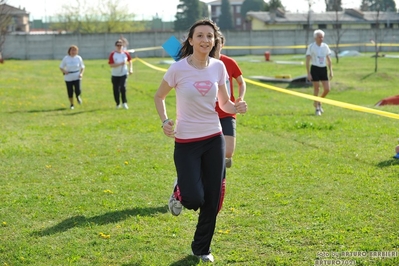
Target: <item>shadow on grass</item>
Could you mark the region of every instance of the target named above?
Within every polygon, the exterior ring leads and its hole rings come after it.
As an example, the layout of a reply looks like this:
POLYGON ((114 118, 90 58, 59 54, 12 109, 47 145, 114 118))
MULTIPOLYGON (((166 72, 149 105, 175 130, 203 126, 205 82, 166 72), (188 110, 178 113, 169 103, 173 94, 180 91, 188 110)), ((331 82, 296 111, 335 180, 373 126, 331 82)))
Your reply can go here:
POLYGON ((392 159, 384 161, 379 162, 377 165, 377 166, 381 168, 386 167, 392 166, 395 165, 399 165, 399 161, 398 159, 392 158, 392 159))
POLYGON ((366 79, 375 74, 376 73, 371 73, 367 75, 366 74, 363 78, 359 79, 362 80, 362 81, 366 79))
POLYGON ((69 110, 69 108, 55 108, 57 109, 52 109, 42 110, 44 109, 38 110, 22 110, 8 112, 11 114, 16 113, 38 113, 53 112, 69 110))
POLYGON ((105 110, 103 109, 94 109, 90 110, 86 110, 78 111, 74 110, 76 111, 71 110, 71 112, 64 113, 63 115, 66 116, 71 116, 78 115, 86 113, 95 112, 105 110))
POLYGON ((66 231, 75 227, 80 227, 90 225, 92 224, 99 225, 114 223, 124 220, 130 217, 139 215, 142 216, 150 216, 159 213, 167 213, 167 206, 162 207, 152 208, 143 208, 125 209, 125 210, 109 212, 104 214, 91 217, 88 218, 82 215, 71 217, 61 222, 54 226, 41 230, 33 232, 32 235, 39 236, 45 236, 54 234, 66 231))
MULTIPOLYGON (((199 265, 200 263, 200 259, 192 255, 189 255, 184 258, 180 260, 173 263, 169 264, 169 266, 192 266, 199 265)), ((139 266, 144 265, 140 262, 132 262, 130 263, 120 265, 122 266, 139 266)))
POLYGON ((196 257, 191 255, 189 255, 184 258, 180 260, 170 264, 169 266, 191 266, 198 265, 200 262, 199 258, 196 257))
POLYGON ((75 110, 70 110, 70 108, 57 108, 53 109, 49 109, 33 110, 25 110, 13 111, 9 112, 10 114, 19 113, 46 113, 64 111, 71 111, 66 113, 63 115, 68 116, 77 115, 85 113, 96 112, 105 110, 107 109, 101 109, 83 110, 79 111, 75 110))
MULTIPOLYGON (((169 264, 169 266, 192 266, 199 265, 200 263, 200 259, 194 256, 190 255, 189 255, 184 258, 180 260, 173 263, 169 264)), ((133 262, 131 263, 123 264, 120 266, 138 266, 142 265, 141 263, 133 262)))

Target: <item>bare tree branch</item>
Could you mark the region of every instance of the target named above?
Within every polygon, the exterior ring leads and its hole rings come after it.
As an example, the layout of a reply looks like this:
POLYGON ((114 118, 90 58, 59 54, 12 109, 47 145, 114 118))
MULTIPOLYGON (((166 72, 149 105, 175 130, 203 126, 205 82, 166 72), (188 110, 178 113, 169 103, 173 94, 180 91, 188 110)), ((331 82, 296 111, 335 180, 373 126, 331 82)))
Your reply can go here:
MULTIPOLYGON (((341 39, 346 30, 342 29, 342 25, 341 20, 345 13, 342 13, 342 16, 340 12, 342 8, 340 4, 341 0, 330 0, 329 3, 331 5, 330 8, 334 11, 334 15, 332 19, 333 23, 333 29, 332 37, 335 41, 335 46, 334 50, 336 59, 336 63, 339 63, 339 57, 338 55, 340 51, 339 47, 341 39)), ((327 4, 327 0, 326 0, 326 4, 327 4)))
POLYGON ((12 19, 11 15, 11 11, 6 4, 7 4, 7 0, 0 0, 0 63, 3 63, 3 56, 2 56, 7 34, 9 33, 9 26, 11 25, 12 19))

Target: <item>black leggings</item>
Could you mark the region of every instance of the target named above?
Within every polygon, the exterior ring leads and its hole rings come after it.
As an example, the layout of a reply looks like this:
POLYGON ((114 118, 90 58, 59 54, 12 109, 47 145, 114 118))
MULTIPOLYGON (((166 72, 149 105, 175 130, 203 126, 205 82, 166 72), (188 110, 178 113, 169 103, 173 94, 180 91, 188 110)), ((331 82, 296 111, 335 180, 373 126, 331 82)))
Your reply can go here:
POLYGON ((175 143, 174 158, 178 179, 178 183, 182 205, 188 209, 200 210, 198 221, 192 244, 192 250, 195 255, 202 255, 209 254, 211 242, 215 229, 221 191, 221 187, 225 166, 225 143, 223 135, 219 135, 205 140, 188 143, 175 143))
POLYGON ((122 103, 127 103, 126 92, 126 87, 127 75, 123 75, 125 76, 112 76, 112 81, 114 98, 117 106, 118 105, 120 104, 120 96, 122 99, 122 103))
POLYGON ((80 83, 80 79, 77 80, 71 81, 65 81, 67 89, 68 96, 69 98, 73 98, 74 91, 77 98, 81 93, 80 83))

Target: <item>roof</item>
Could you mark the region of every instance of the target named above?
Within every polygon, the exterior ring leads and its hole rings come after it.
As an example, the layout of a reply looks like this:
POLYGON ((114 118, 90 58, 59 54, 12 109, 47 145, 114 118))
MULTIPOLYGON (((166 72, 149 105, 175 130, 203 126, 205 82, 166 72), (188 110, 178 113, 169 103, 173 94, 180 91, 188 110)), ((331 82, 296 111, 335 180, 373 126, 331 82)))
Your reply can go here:
MULTIPOLYGON (((207 5, 216 6, 220 6, 222 2, 222 0, 217 0, 210 2, 206 3, 207 5)), ((231 0, 229 1, 230 5, 242 5, 244 1, 242 0, 231 0)))
MULTIPOLYGON (((377 14, 378 16, 378 20, 381 21, 399 22, 399 13, 391 12, 381 12, 377 13, 377 11, 361 11, 350 9, 338 12, 330 11, 322 13, 318 13, 310 12, 310 18, 312 22, 319 22, 321 23, 338 21, 342 22, 355 23, 369 23, 377 20, 377 14)), ((282 13, 280 12, 276 13, 260 11, 251 11, 247 13, 247 18, 254 18, 267 23, 294 24, 307 24, 308 17, 308 13, 282 13)))
POLYGON ((24 7, 24 9, 17 8, 6 4, 1 4, 0 7, 0 13, 14 15, 29 15, 29 12, 26 11, 24 7))

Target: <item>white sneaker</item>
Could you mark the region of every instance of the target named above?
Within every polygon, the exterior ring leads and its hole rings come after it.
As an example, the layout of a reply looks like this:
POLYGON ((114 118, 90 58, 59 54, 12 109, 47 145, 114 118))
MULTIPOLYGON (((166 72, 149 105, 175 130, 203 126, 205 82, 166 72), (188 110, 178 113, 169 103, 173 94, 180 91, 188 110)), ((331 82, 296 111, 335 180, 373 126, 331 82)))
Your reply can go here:
POLYGON ((169 211, 175 216, 179 216, 183 208, 182 204, 181 203, 177 198, 176 200, 175 193, 175 189, 177 185, 177 178, 174 183, 173 190, 172 194, 171 195, 168 203, 169 211))
POLYGON ((321 113, 324 113, 324 111, 321 105, 321 103, 318 103, 318 105, 317 109, 319 109, 321 113))
POLYGON ((129 109, 128 105, 126 104, 128 103, 123 103, 122 105, 124 109, 129 109))
POLYGON ((212 254, 207 254, 209 255, 193 255, 199 258, 201 260, 203 261, 201 262, 214 262, 214 258, 212 254))
POLYGON ((315 115, 317 116, 321 116, 322 113, 320 109, 316 109, 315 115))
POLYGON ((116 109, 120 109, 121 105, 119 104, 120 105, 116 105, 116 109))
POLYGON ((82 100, 80 96, 77 97, 77 102, 81 105, 82 104, 82 100))
POLYGON ((72 110, 74 109, 74 105, 72 103, 70 106, 71 111, 72 110))

